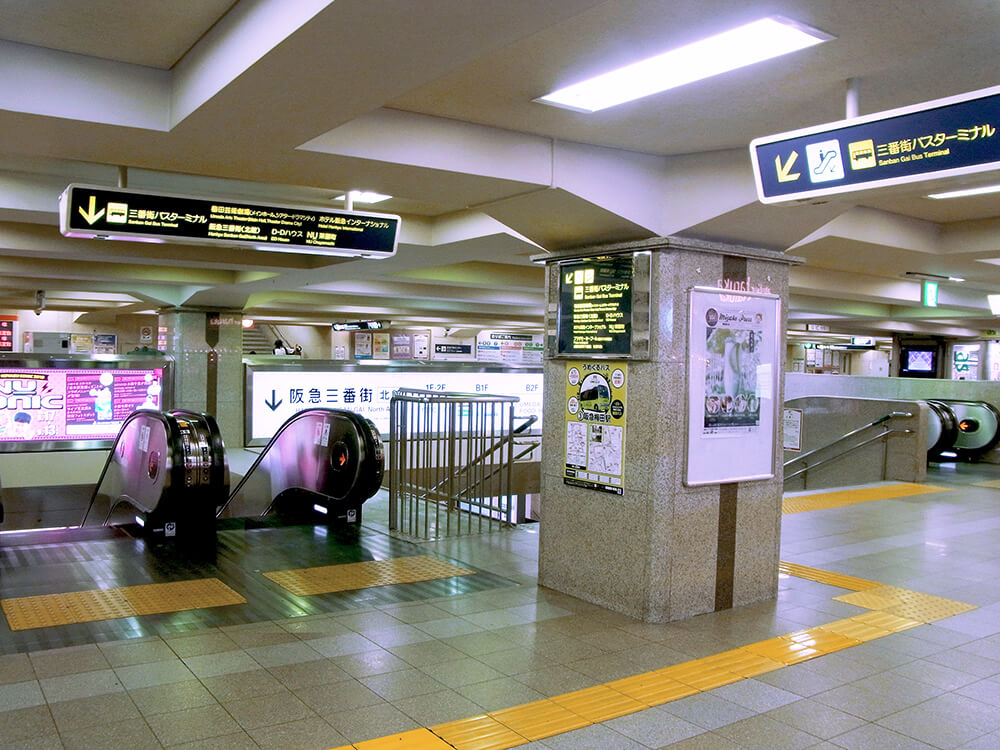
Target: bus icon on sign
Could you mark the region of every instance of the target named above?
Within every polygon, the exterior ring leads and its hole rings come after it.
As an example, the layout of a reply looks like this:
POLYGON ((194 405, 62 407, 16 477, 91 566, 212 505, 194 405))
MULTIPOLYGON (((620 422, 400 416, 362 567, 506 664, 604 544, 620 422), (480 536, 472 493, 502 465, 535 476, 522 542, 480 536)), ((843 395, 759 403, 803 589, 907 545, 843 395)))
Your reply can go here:
POLYGON ((852 170, 858 170, 870 168, 877 166, 874 143, 872 139, 849 143, 848 147, 850 166, 852 170))

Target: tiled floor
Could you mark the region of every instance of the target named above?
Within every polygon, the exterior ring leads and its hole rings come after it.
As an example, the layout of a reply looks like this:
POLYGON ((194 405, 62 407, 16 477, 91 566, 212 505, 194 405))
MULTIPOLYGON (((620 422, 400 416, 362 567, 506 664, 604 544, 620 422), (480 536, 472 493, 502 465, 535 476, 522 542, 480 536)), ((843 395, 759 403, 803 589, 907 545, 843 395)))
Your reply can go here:
MULTIPOLYGON (((537 528, 528 525, 512 532, 419 545, 424 553, 441 555, 521 584, 409 601, 358 598, 327 612, 157 635, 0 656, 0 748, 331 748, 492 712, 654 670, 868 611, 835 599, 847 590, 797 577, 781 577, 779 600, 665 625, 644 624, 536 586, 537 528)), ((977 609, 664 704, 522 745, 526 749, 604 750, 781 748, 1000 748, 1000 490, 975 484, 1000 478, 1000 466, 935 470, 928 482, 951 490, 785 515, 782 560, 976 605, 977 609)), ((378 528, 383 507, 366 505, 366 523, 378 528)))

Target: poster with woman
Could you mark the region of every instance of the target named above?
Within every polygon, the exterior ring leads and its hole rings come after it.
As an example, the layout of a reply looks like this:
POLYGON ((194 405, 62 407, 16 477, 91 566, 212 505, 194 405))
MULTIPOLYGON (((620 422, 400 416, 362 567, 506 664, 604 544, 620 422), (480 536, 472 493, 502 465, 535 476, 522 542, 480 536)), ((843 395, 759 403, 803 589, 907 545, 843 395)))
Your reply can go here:
POLYGON ((774 464, 779 366, 780 299, 774 294, 696 287, 690 290, 689 317, 688 400, 688 439, 685 484, 696 485, 769 478, 774 475, 774 464))

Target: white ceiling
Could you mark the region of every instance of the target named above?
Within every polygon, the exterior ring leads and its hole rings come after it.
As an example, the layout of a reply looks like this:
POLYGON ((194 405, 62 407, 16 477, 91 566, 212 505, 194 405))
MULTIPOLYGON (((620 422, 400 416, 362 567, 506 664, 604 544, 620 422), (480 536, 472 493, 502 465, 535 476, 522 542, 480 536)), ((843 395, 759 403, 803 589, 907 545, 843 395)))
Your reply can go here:
MULTIPOLYGON (((860 192, 819 205, 763 206, 756 199, 747 148, 751 138, 842 119, 847 79, 857 79, 862 115, 997 85, 996 41, 1000 32, 1000 4, 985 0, 609 0, 379 0, 220 0, 62 2, 6 0, 0 12, 0 309, 31 308, 35 289, 47 289, 50 308, 80 311, 95 321, 120 311, 180 305, 244 309, 255 318, 320 322, 370 316, 423 325, 535 327, 543 320, 542 272, 527 259, 542 250, 675 234, 761 245, 806 259, 792 274, 791 318, 862 333, 902 330, 970 337, 994 325, 984 294, 1000 290, 1000 195, 949 201, 930 201, 926 187, 860 192), (56 197, 70 181, 116 185, 120 165, 128 168, 129 187, 331 206, 344 189, 373 189, 396 197, 374 208, 404 216, 400 250, 393 259, 343 261, 249 250, 71 240, 57 233, 56 197), (834 41, 772 61, 590 115, 539 105, 531 100, 564 84, 775 12, 830 33, 834 41), (940 309, 920 309, 919 282, 902 276, 906 271, 963 276, 968 282, 942 286, 940 309)), ((944 185, 1000 181, 995 173, 944 185)))

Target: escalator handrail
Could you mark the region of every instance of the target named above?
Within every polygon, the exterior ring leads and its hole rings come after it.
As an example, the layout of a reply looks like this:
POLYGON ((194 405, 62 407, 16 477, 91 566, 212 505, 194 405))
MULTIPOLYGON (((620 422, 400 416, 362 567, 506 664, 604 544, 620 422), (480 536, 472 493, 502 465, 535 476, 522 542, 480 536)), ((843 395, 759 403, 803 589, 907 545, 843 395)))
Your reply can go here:
MULTIPOLYGON (((79 525, 80 527, 84 527, 95 502, 107 473, 109 467, 114 460, 120 440, 130 422, 139 417, 153 417, 163 423, 165 429, 168 434, 167 445, 176 450, 179 442, 179 433, 176 423, 169 414, 156 410, 135 410, 126 417, 111 447, 109 454, 93 492, 86 511, 79 525)), ((171 470, 176 474, 179 469, 183 470, 183 460, 178 461, 179 456, 171 455, 171 470)), ((179 480, 183 481, 183 477, 171 476, 171 484, 175 484, 179 480)))
POLYGON ((340 411, 323 408, 310 408, 297 412, 287 419, 276 431, 254 461, 236 486, 230 493, 225 503, 216 511, 216 518, 220 518, 223 513, 267 455, 271 448, 287 427, 296 421, 309 415, 318 414, 327 414, 331 412, 340 411))
POLYGON ((170 416, 186 418, 190 421, 202 420, 208 431, 210 442, 210 453, 212 461, 210 469, 210 485, 225 487, 227 492, 229 483, 228 464, 226 458, 224 442, 217 421, 212 415, 202 412, 179 408, 169 410, 170 416))

